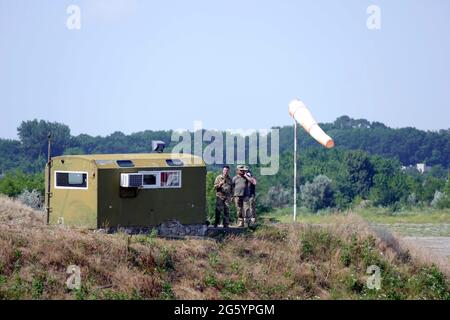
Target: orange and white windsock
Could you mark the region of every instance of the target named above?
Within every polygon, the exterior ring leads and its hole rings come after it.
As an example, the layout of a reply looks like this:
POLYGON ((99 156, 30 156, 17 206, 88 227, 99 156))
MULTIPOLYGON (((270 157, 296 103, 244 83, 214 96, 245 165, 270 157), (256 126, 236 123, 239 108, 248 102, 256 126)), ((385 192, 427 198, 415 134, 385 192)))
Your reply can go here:
POLYGON ((321 144, 327 148, 331 148, 334 147, 334 143, 333 139, 326 134, 319 126, 303 102, 297 99, 295 99, 289 103, 289 113, 311 136, 321 144))

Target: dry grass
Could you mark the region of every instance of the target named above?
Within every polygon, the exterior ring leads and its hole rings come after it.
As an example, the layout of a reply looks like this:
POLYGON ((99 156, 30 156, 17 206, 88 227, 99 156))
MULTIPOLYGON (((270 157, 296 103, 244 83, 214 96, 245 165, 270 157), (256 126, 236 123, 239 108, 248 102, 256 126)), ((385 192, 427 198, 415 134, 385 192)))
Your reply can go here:
POLYGON ((0 223, 9 225, 14 224, 20 224, 33 225, 40 224, 44 222, 44 212, 36 211, 24 205, 18 201, 12 200, 6 196, 0 195, 0 223))
POLYGON ((190 239, 182 240, 166 240, 143 235, 130 237, 124 234, 109 235, 78 229, 44 225, 38 213, 8 199, 0 198, 0 298, 7 299, 225 299, 231 298, 242 299, 402 299, 413 298, 436 299, 448 298, 448 282, 437 269, 427 266, 429 261, 414 260, 394 241, 381 238, 357 215, 349 215, 338 219, 331 225, 290 224, 260 227, 254 232, 244 236, 231 236, 222 241, 190 239), (378 264, 382 270, 383 281, 381 290, 370 290, 365 285, 367 265, 378 264), (66 270, 69 265, 78 265, 81 270, 82 286, 80 290, 68 290, 65 285, 67 277, 66 270))

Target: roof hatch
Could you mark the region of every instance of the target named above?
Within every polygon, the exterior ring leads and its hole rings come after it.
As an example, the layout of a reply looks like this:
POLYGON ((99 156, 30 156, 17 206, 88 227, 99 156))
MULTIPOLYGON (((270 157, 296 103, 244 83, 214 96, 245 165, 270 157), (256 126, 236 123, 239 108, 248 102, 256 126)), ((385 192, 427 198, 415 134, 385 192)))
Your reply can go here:
POLYGON ((116 162, 119 167, 125 168, 129 168, 134 167, 134 165, 133 161, 129 160, 117 160, 116 162))

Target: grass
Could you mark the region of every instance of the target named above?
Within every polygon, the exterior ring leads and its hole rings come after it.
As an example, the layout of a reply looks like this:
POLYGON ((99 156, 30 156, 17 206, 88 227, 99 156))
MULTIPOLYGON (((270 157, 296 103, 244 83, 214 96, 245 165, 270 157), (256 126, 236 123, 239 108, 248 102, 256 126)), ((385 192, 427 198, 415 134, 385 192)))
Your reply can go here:
POLYGON ((440 224, 433 223, 431 224, 399 223, 383 224, 379 222, 378 226, 385 227, 389 229, 393 232, 397 234, 402 236, 425 237, 450 237, 450 223, 440 224))
POLYGON ((417 209, 418 208, 411 209, 407 209, 397 212, 393 212, 385 208, 372 208, 368 209, 358 209, 358 213, 368 221, 375 223, 393 224, 397 223, 428 224, 437 224, 450 223, 450 209, 435 209, 429 208, 417 209))
MULTIPOLYGON (((387 224, 405 223, 422 224, 450 224, 450 209, 434 209, 430 208, 418 209, 406 209, 402 211, 394 212, 386 208, 367 208, 341 212, 337 211, 327 210, 320 211, 317 213, 312 213, 308 210, 300 206, 297 210, 297 222, 304 223, 320 224, 333 223, 337 215, 346 215, 350 212, 355 212, 369 222, 387 224)), ((292 208, 285 208, 281 209, 278 209, 264 215, 265 220, 284 223, 289 223, 293 221, 293 217, 292 208)))
MULTIPOLYGON (((0 199, 0 295, 0 299, 247 299, 251 300, 264 299, 450 299, 450 287, 447 276, 429 260, 416 258, 396 243, 396 238, 377 235, 360 216, 352 214, 327 216, 334 223, 317 225, 309 223, 285 224, 264 224, 244 235, 229 236, 221 241, 192 239, 178 240, 161 239, 154 235, 130 237, 124 234, 103 234, 75 228, 43 225, 40 214, 8 199, 0 199), (81 271, 81 289, 71 290, 66 287, 67 267, 73 264, 79 266, 81 271), (380 266, 382 279, 380 290, 370 289, 366 284, 368 277, 367 268, 372 265, 380 266), (14 217, 17 211, 19 218, 17 222, 14 217)), ((309 221, 317 221, 311 216, 309 221)))
MULTIPOLYGON (((385 227, 400 235, 409 236, 450 236, 450 209, 444 209, 439 210, 430 208, 418 209, 407 209, 402 211, 394 212, 385 208, 367 208, 363 209, 356 209, 357 214, 366 221, 372 224, 385 227)), ((349 213, 353 214, 353 211, 346 211, 342 212, 334 211, 321 211, 317 213, 312 213, 304 208, 298 208, 297 219, 297 223, 318 224, 330 224, 335 223, 336 219, 342 216, 348 215, 349 213)), ((285 208, 276 210, 263 216, 266 222, 292 223, 293 219, 292 208, 285 208)))

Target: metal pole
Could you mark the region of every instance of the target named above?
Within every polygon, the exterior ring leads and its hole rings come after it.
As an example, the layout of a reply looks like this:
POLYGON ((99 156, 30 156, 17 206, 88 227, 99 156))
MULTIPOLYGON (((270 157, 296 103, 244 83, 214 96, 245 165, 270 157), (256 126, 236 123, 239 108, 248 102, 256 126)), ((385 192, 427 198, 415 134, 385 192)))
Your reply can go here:
POLYGON ((50 214, 51 208, 50 207, 51 189, 50 191, 51 185, 51 133, 49 133, 48 136, 48 151, 47 168, 48 172, 47 173, 47 191, 46 196, 47 194, 46 213, 47 215, 46 220, 47 224, 49 224, 50 214))
POLYGON ((297 123, 295 119, 294 120, 294 205, 293 212, 294 216, 293 218, 294 222, 296 221, 297 209, 297 123))

